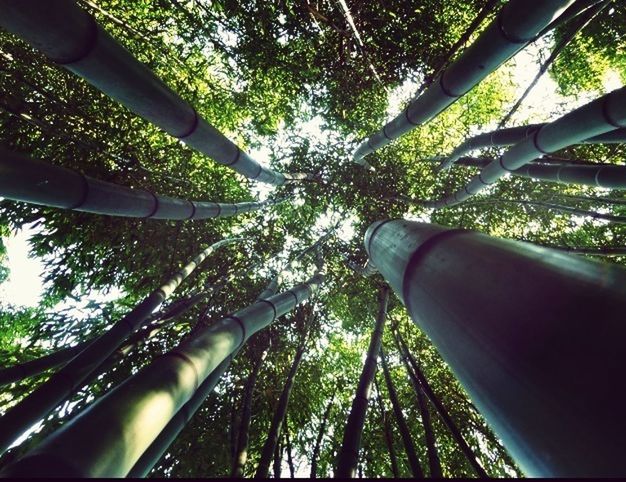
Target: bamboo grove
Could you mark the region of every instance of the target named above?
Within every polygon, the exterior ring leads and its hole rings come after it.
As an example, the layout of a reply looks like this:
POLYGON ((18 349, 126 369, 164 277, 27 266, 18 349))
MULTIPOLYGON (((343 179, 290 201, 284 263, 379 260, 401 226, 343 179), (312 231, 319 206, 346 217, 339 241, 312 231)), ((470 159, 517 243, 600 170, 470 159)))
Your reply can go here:
POLYGON ((165 477, 402 477, 621 476, 625 475, 621 379, 626 363, 622 345, 626 307, 626 87, 626 3, 621 0, 420 0, 394 3, 341 0, 234 1, 228 0, 4 0, 0 2, 0 380, 0 476, 165 477), (29 305, 12 300, 14 241, 22 229, 27 235, 31 253, 41 264, 42 293, 29 305))

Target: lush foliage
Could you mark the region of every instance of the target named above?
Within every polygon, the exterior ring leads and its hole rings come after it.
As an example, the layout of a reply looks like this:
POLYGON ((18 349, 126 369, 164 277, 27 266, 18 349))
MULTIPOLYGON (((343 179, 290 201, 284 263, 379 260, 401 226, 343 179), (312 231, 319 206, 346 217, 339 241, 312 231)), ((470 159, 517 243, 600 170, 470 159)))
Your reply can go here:
MULTIPOLYGON (((435 212, 391 198, 433 199, 458 189, 474 175, 474 168, 459 166, 446 173, 436 173, 430 158, 447 154, 468 135, 494 128, 525 86, 518 82, 514 58, 433 121, 367 158, 376 169, 375 175, 349 161, 356 143, 402 107, 424 78, 446 61, 446 54, 486 1, 346 2, 362 46, 339 2, 320 0, 252 1, 136 0, 79 1, 108 31, 231 139, 278 170, 317 173, 317 181, 288 185, 269 193, 163 133, 7 33, 0 32, 0 145, 58 165, 73 167, 93 177, 183 198, 235 202, 288 194, 291 201, 270 209, 214 221, 161 221, 105 217, 0 200, 0 235, 28 226, 36 232, 30 240, 33 254, 45 260, 45 293, 37 308, 0 304, 0 357, 3 367, 26 361, 87 339, 104 330, 202 248, 222 238, 241 235, 246 240, 215 252, 180 288, 175 299, 206 289, 203 301, 119 355, 116 362, 47 418, 41 428, 0 459, 1 466, 16 458, 101 395, 177 343, 197 324, 209 323, 252 302, 276 270, 338 223, 338 228, 322 249, 329 278, 316 298, 255 337, 154 470, 154 476, 229 476, 246 379, 264 346, 270 347, 254 390, 246 477, 254 474, 276 404, 301 336, 308 333, 306 350, 295 380, 278 451, 288 472, 290 457, 299 475, 308 475, 311 454, 328 404, 332 402, 317 464, 317 476, 331 475, 375 318, 378 277, 364 278, 350 269, 345 260, 364 265, 363 232, 372 221, 392 217, 419 219, 542 244, 593 247, 626 246, 626 230, 620 226, 525 205, 469 203, 435 212), (101 294, 112 288, 119 296, 101 294)), ((520 473, 428 340, 410 320, 400 302, 392 296, 389 315, 422 365, 427 378, 490 476, 506 476, 520 473)), ((558 59, 550 73, 564 96, 598 96, 610 71, 626 79, 625 5, 617 1, 589 24, 558 59)), ((365 427, 359 470, 363 476, 392 476, 378 396, 390 421, 401 476, 410 474, 382 376, 379 372, 365 427)), ((626 215, 626 207, 563 197, 569 195, 601 195, 619 199, 619 193, 510 177, 500 181, 484 198, 556 200, 590 210, 626 215)), ((383 336, 391 373, 423 465, 427 466, 426 444, 415 395, 389 330, 383 336)), ((439 417, 431 411, 444 477, 475 475, 439 417)), ((625 149, 622 145, 575 147, 556 155, 612 163, 623 162, 625 149)), ((3 387, 0 410, 9 409, 50 374, 3 387)), ((578 105, 574 97, 564 97, 553 113, 538 106, 533 115, 517 114, 516 123, 552 119, 578 105)), ((287 287, 313 273, 312 257, 304 257, 284 280, 287 287)), ((532 47, 544 59, 562 31, 557 29, 532 47)), ((0 283, 7 277, 4 245, 0 243, 0 283)), ((625 257, 603 260, 624 264, 625 257)))

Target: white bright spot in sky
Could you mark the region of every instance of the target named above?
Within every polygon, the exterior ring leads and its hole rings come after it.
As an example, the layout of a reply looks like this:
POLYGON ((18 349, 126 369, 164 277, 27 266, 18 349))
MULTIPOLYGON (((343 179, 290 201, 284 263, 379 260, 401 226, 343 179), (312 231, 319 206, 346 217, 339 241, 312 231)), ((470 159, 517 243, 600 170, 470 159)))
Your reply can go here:
POLYGON ((9 277, 5 282, 0 284, 0 303, 30 307, 34 307, 38 304, 41 294, 43 285, 41 275, 43 268, 43 264, 39 258, 29 256, 29 248, 28 241, 35 232, 31 227, 27 226, 18 232, 3 240, 7 250, 7 260, 6 264, 10 271, 9 277))

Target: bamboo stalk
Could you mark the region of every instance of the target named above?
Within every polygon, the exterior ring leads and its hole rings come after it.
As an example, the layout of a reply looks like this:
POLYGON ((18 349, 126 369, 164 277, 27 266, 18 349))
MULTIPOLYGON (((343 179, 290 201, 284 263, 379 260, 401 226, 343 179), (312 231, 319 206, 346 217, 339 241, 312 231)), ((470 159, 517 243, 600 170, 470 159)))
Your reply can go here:
MULTIPOLYGON (((507 173, 518 170, 542 154, 554 152, 592 137, 620 128, 626 127, 626 87, 622 87, 587 104, 536 130, 532 136, 512 146, 498 159, 489 164, 464 187, 453 194, 436 201, 430 201, 427 206, 438 209, 461 203, 495 182, 507 173)), ((594 184, 605 187, 619 187, 624 180, 621 174, 620 166, 605 166, 602 170, 594 173, 594 184), (603 179, 599 178, 601 171, 603 179)), ((569 166, 558 167, 555 176, 565 182, 571 180, 579 183, 590 182, 588 169, 582 177, 569 166)), ((528 167, 528 173, 538 166, 534 165, 528 167)), ((577 170, 589 166, 577 166, 577 170)))
POLYGON ((595 262, 528 243, 494 238, 475 232, 404 220, 388 220, 375 222, 368 229, 364 242, 368 254, 405 305, 410 316, 432 342, 496 434, 527 476, 612 476, 623 474, 625 469, 622 455, 626 449, 623 433, 626 420, 621 397, 614 386, 626 367, 623 339, 626 335, 623 313, 626 309, 626 268, 612 264, 595 262), (601 400, 602 410, 596 410, 601 400))
POLYGON ((259 202, 221 203, 188 200, 158 195, 146 190, 130 188, 125 186, 98 180, 68 168, 56 166, 37 160, 31 159, 13 152, 0 149, 0 196, 13 200, 85 212, 116 216, 178 220, 201 219, 232 216, 260 209, 280 203, 285 200, 259 202))
POLYGON ((167 299, 183 280, 187 277, 214 251, 224 245, 239 241, 241 238, 231 238, 215 243, 201 252, 197 256, 154 291, 107 331, 96 339, 84 350, 19 403, 6 412, 0 419, 0 449, 3 453, 14 440, 53 409, 72 392, 103 362, 112 354, 132 331, 141 325, 160 304, 167 299))
POLYGON ((505 61, 534 39, 537 34, 553 19, 556 14, 567 7, 573 1, 569 0, 555 0, 533 1, 530 7, 528 0, 510 0, 498 13, 496 18, 489 24, 476 41, 433 82, 429 88, 416 98, 411 101, 401 114, 388 123, 380 130, 361 143, 353 155, 354 162, 360 163, 364 156, 386 145, 393 140, 430 120, 470 90, 505 61))
POLYGON ((7 0, 0 3, 0 26, 20 37, 47 56, 51 60, 83 78, 97 88, 132 111, 195 149, 250 179, 270 184, 281 185, 290 180, 299 179, 298 175, 285 174, 263 167, 211 125, 192 107, 144 65, 137 60, 99 25, 91 15, 82 9, 72 0, 7 0))
POLYGON ((195 336, 182 342, 177 348, 162 356, 97 401, 81 415, 55 432, 25 457, 5 469, 3 476, 28 475, 102 477, 125 477, 180 409, 192 399, 198 388, 231 354, 245 343, 247 339, 311 296, 323 280, 323 275, 317 274, 309 280, 291 289, 243 309, 202 330, 195 336))
POLYGON ((414 444, 407 424, 402 411, 388 366, 385 353, 382 345, 380 349, 381 364, 387 389, 394 413, 405 449, 411 471, 414 478, 424 478, 424 474, 416 452, 414 444))
MULTIPOLYGON (((545 123, 507 128, 503 128, 471 137, 458 146, 447 158, 442 161, 436 170, 444 170, 450 167, 470 151, 482 148, 498 146, 508 146, 524 140, 536 133, 536 131, 544 127, 545 123)), ((581 141, 582 144, 603 144, 622 143, 626 142, 626 129, 615 129, 607 132, 581 141)))
POLYGON ((554 48, 546 60, 541 64, 538 72, 531 82, 506 115, 500 121, 498 127, 503 127, 517 110, 540 79, 561 52, 576 36, 583 29, 592 21, 594 17, 602 11, 610 2, 610 0, 605 0, 595 4, 579 15, 576 19, 568 28, 564 35, 559 42, 554 48))
POLYGON ((337 466, 334 474, 335 478, 354 478, 358 463, 358 456, 361 445, 361 441, 372 384, 376 373, 377 361, 382 343, 382 336, 387 313, 387 307, 389 299, 389 291, 388 286, 382 285, 379 292, 379 309, 374 329, 371 336, 370 342, 348 418, 345 426, 341 448, 337 457, 337 466))

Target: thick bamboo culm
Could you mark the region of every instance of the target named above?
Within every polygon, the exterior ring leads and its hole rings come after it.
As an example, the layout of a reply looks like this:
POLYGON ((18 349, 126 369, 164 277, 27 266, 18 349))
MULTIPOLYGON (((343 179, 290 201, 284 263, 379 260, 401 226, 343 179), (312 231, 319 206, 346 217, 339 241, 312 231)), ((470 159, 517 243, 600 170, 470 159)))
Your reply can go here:
POLYGON ((0 451, 4 452, 14 440, 53 409, 83 383, 95 369, 113 353, 130 333, 141 325, 162 302, 166 300, 179 285, 186 278, 214 251, 224 245, 239 241, 241 238, 230 238, 216 243, 205 249, 141 302, 131 311, 95 340, 84 350, 19 403, 7 411, 0 419, 0 451))
MULTIPOLYGON (((622 87, 587 104, 538 129, 529 137, 517 143, 508 149, 498 160, 494 160, 489 164, 465 186, 453 194, 436 201, 429 201, 428 206, 437 209, 458 204, 463 202, 495 182, 507 173, 521 168, 534 159, 542 155, 554 152, 592 137, 617 129, 626 128, 626 88, 622 87)), ((606 172, 614 170, 607 167, 606 172)), ((563 168, 562 170, 574 168, 563 168)))
MULTIPOLYGON (((442 170, 448 168, 464 155, 473 150, 490 147, 499 146, 509 146, 526 139, 532 135, 539 129, 544 127, 547 123, 542 123, 508 128, 504 128, 474 136, 468 139, 461 144, 445 159, 441 163, 437 169, 442 170)), ((622 143, 626 142, 626 129, 614 129, 605 133, 580 141, 584 144, 603 144, 622 143)))
MULTIPOLYGON (((211 393, 241 349, 241 347, 232 352, 207 378, 200 386, 189 401, 179 410, 135 464, 127 475, 132 478, 145 477, 149 473, 190 420, 209 394, 211 393)), ((256 302, 275 295, 278 288, 278 283, 275 276, 257 298, 256 302)))
POLYGON ((20 37, 47 56, 51 60, 78 75, 127 108, 193 148, 250 179, 279 186, 290 180, 304 179, 310 176, 299 174, 285 174, 263 167, 200 116, 198 112, 173 91, 149 69, 137 60, 99 25, 90 14, 81 9, 73 0, 5 0, 0 3, 0 26, 20 37))
POLYGON ((475 232, 404 220, 387 220, 373 223, 366 232, 365 247, 374 263, 406 307, 412 319, 430 339, 488 423, 527 476, 594 477, 626 475, 626 441, 623 436, 626 414, 623 409, 623 389, 614 383, 622 377, 626 364, 623 342, 626 336, 626 268, 612 264, 595 262, 528 243, 494 238, 475 232))
POLYGON ((562 11, 571 4, 573 0, 509 0, 498 13, 496 17, 481 34, 473 44, 465 50, 461 56, 443 71, 435 81, 420 95, 409 103, 402 113, 388 123, 378 132, 374 134, 360 144, 353 156, 355 162, 363 164, 362 157, 386 145, 390 142, 430 120, 470 90, 505 61, 525 46, 562 11))
POLYGON ((188 403, 207 378, 236 350, 244 344, 248 338, 311 296, 323 281, 324 276, 318 273, 306 282, 282 293, 258 302, 223 319, 200 331, 173 350, 160 357, 97 401, 83 413, 51 435, 23 458, 6 468, 1 476, 38 476, 125 477, 179 410, 188 403))
POLYGON ((79 211, 115 216, 134 217, 156 219, 181 220, 227 217, 256 210, 282 202, 283 200, 276 201, 231 203, 222 203, 188 200, 158 195, 144 189, 135 189, 120 185, 95 179, 71 169, 28 158, 11 151, 0 149, 0 196, 7 199, 79 211))

